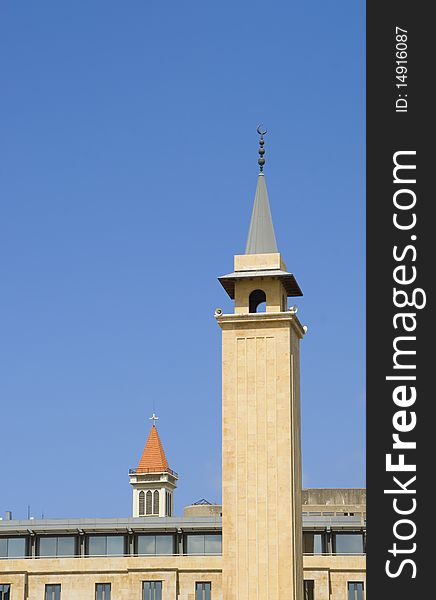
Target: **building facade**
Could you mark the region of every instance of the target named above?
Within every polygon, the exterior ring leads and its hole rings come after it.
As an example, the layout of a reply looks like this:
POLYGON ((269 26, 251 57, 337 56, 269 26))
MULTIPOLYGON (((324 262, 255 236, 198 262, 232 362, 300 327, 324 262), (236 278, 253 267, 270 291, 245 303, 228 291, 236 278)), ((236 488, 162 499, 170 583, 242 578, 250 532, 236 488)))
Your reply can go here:
POLYGON ((278 251, 264 175, 264 142, 261 134, 259 153, 260 168, 245 255, 234 256, 234 271, 218 279, 234 303, 234 313, 224 315, 219 308, 214 315, 222 331, 223 419, 222 469, 223 473, 223 506, 212 505, 205 501, 186 507, 182 517, 173 516, 173 495, 179 476, 170 468, 156 426, 156 415, 137 468, 128 471, 132 492, 132 517, 117 519, 12 520, 11 515, 0 521, 0 600, 365 600, 365 557, 366 503, 364 490, 336 489, 301 489, 300 393, 300 343, 306 331, 297 317, 297 307, 288 308, 288 298, 302 295, 299 285, 278 251))
MULTIPOLYGON (((0 600, 159 600, 223 600, 222 516, 220 506, 200 504, 186 507, 182 517, 134 517, 122 519, 101 519, 0 521, 0 595, 0 600), (150 584, 157 584, 158 589, 150 590, 150 584)), ((361 600, 365 589, 365 490, 303 490, 302 512, 304 593, 304 600, 361 600)), ((280 598, 290 598, 285 590, 280 598)))

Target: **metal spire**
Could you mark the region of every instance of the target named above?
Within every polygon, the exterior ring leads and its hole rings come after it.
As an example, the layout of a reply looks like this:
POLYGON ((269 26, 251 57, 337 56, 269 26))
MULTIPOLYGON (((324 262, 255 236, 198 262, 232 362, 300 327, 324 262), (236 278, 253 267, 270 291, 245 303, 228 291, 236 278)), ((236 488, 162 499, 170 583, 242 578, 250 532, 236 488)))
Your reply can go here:
POLYGON ((254 202, 245 254, 253 254, 276 253, 278 252, 268 196, 263 169, 265 163, 264 154, 265 153, 263 136, 266 134, 267 130, 262 130, 260 124, 256 130, 260 136, 259 145, 259 156, 258 163, 260 168, 254 202))

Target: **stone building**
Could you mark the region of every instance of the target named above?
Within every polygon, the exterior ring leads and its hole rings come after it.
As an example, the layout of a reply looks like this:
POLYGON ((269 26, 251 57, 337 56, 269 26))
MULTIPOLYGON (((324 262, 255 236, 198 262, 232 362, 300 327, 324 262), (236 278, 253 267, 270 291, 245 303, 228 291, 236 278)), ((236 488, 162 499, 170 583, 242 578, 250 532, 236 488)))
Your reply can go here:
POLYGON ((277 247, 264 174, 264 142, 261 134, 259 153, 260 168, 245 255, 234 256, 234 271, 218 279, 234 303, 234 313, 224 315, 219 308, 214 315, 222 331, 223 413, 223 505, 213 505, 204 500, 185 508, 183 516, 173 516, 173 495, 179 476, 169 467, 156 425, 156 415, 137 468, 129 471, 133 502, 131 517, 116 519, 13 520, 10 514, 0 521, 0 600, 365 600, 365 557, 366 501, 363 489, 301 489, 300 410, 299 384, 300 343, 306 331, 298 319, 296 307, 288 308, 288 298, 303 295, 294 275, 288 271, 277 247))

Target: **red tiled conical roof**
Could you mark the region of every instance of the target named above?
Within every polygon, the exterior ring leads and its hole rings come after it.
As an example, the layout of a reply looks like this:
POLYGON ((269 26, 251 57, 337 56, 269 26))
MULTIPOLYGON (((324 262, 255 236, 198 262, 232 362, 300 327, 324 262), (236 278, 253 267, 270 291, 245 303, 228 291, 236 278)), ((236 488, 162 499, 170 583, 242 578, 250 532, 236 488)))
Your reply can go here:
POLYGON ((168 471, 169 467, 162 444, 156 426, 153 425, 146 443, 140 460, 137 469, 136 473, 161 472, 168 471))

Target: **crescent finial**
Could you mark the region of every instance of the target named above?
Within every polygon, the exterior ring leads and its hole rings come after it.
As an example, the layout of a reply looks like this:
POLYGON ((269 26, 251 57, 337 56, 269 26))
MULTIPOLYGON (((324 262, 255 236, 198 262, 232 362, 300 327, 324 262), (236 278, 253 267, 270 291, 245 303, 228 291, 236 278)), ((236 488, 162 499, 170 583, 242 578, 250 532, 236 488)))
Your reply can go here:
POLYGON ((265 155, 264 142, 263 136, 267 133, 267 129, 265 128, 260 124, 257 128, 257 132, 260 136, 258 154, 259 152, 259 157, 258 162, 260 169, 260 173, 262 173, 265 162, 264 153, 265 155))

